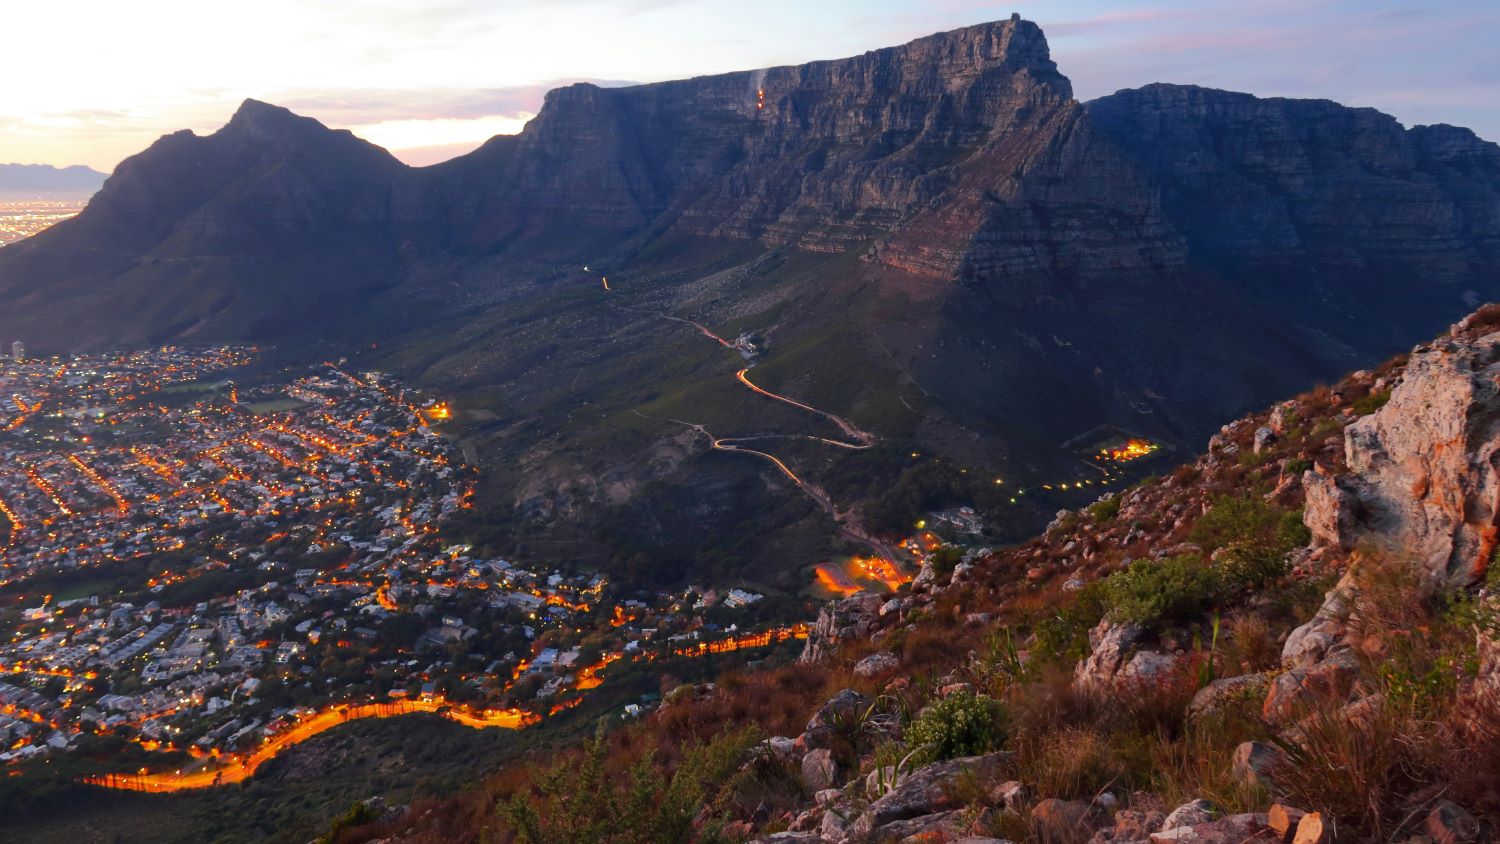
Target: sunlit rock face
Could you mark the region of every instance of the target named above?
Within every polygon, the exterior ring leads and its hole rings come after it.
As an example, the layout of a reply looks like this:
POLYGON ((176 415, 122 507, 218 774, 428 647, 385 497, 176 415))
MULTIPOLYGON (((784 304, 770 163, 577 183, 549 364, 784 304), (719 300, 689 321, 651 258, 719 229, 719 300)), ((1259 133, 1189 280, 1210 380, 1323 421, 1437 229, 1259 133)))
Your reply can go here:
POLYGON ((1346 459, 1351 472, 1335 487, 1331 479, 1315 478, 1309 488, 1307 521, 1321 539, 1347 547, 1377 550, 1414 566, 1431 586, 1448 589, 1467 585, 1485 574, 1495 551, 1500 519, 1500 356, 1500 331, 1482 313, 1456 326, 1452 334, 1414 352, 1402 379, 1383 408, 1349 426, 1345 435, 1346 459))

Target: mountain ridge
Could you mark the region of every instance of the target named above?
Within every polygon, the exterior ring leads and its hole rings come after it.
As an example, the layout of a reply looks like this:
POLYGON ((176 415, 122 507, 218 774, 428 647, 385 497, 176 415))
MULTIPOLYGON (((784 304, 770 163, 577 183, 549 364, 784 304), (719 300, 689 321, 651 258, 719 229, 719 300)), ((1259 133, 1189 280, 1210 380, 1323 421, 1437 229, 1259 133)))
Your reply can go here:
MULTIPOLYGON (((690 532, 619 515, 667 484, 691 490, 723 470, 742 483, 758 477, 679 443, 679 428, 647 418, 690 418, 721 436, 800 428, 742 400, 719 352, 661 318, 691 319, 731 338, 742 332, 770 337, 756 364, 766 387, 843 416, 891 445, 877 483, 858 485, 844 455, 787 454, 839 500, 867 501, 907 470, 890 455, 920 453, 1035 480, 1086 472, 1068 441, 1102 424, 1182 446, 1246 409, 1394 353, 1500 291, 1500 258, 1489 222, 1500 219, 1500 163, 1487 143, 1455 129, 1407 129, 1374 111, 1162 85, 1079 104, 1035 23, 1011 18, 842 59, 620 88, 578 84, 556 89, 526 128, 443 164, 411 169, 378 148, 272 105, 249 100, 218 133, 169 135, 123 164, 81 215, 0 253, 0 332, 40 351, 234 340, 279 344, 287 355, 349 355, 445 391, 490 422, 463 423, 477 462, 497 480, 478 499, 490 515, 600 537, 590 519, 612 512, 656 543, 688 540, 690 532)), ((733 495, 703 505, 733 523, 733 495)))
POLYGON ((66 198, 85 197, 93 193, 100 187, 107 176, 84 165, 72 165, 60 168, 50 165, 10 163, 0 163, 0 197, 29 198, 66 198))

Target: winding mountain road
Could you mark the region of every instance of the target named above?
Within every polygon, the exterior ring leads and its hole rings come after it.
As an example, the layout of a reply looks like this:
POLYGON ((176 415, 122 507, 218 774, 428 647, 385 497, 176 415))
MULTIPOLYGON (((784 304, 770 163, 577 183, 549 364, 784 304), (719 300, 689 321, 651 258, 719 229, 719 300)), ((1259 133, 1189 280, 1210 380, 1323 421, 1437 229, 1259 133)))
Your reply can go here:
MULTIPOLYGON (((810 434, 766 434, 731 437, 717 437, 702 424, 676 419, 654 417, 635 411, 637 416, 671 422, 691 428, 708 438, 714 450, 750 454, 770 463, 810 498, 834 520, 840 534, 850 540, 868 547, 877 555, 900 569, 894 550, 887 544, 863 530, 853 512, 841 512, 825 490, 801 477, 782 460, 768 451, 747 447, 741 443, 775 439, 803 439, 850 450, 870 449, 877 440, 875 435, 862 429, 840 416, 763 388, 752 382, 747 375, 754 364, 744 367, 735 373, 736 380, 754 393, 822 417, 836 425, 852 442, 843 441, 810 434)), ((621 307, 626 311, 651 315, 690 326, 706 337, 729 349, 738 349, 737 345, 720 336, 703 324, 659 311, 647 311, 621 307)))

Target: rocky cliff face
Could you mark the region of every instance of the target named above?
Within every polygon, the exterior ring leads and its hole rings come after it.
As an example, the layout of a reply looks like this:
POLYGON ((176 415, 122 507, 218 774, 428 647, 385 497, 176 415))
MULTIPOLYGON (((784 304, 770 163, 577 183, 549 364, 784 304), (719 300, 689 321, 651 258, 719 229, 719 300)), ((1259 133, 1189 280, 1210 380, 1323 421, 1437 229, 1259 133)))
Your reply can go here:
POLYGON ((1279 297, 1296 317, 1312 321, 1343 337, 1356 320, 1396 331, 1390 313, 1397 309, 1441 319, 1436 307, 1477 306, 1486 279, 1500 263, 1500 193, 1497 189, 1500 148, 1454 126, 1402 127, 1394 118, 1369 108, 1349 108, 1326 100, 1269 99, 1191 86, 1157 84, 1116 93, 1087 104, 1096 126, 1153 177, 1172 225, 1184 234, 1194 261, 1241 280, 1249 295, 1279 297))
POLYGON ((1086 268, 1149 266, 1181 260, 1181 242, 1159 213, 1154 197, 1111 145, 1099 143, 1034 23, 1012 20, 944 33, 849 59, 617 89, 581 84, 551 92, 536 120, 515 140, 500 141, 437 169, 460 184, 484 183, 486 200, 460 199, 467 244, 492 244, 565 224, 591 231, 634 232, 649 224, 695 235, 762 241, 820 251, 842 251, 881 242, 874 255, 895 267, 950 278, 961 272, 989 276, 1053 270, 1063 261, 1086 268), (1080 170, 1102 170, 1102 179, 1065 179, 1080 170))

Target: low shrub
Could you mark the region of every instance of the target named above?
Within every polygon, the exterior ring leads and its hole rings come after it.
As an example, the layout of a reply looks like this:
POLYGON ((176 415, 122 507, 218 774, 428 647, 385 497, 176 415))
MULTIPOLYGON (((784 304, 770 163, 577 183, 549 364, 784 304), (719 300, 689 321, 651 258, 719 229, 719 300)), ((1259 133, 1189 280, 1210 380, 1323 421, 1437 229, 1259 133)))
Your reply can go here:
POLYGON ((602 723, 598 734, 584 744, 581 756, 533 772, 529 790, 519 792, 499 807, 517 842, 528 844, 591 842, 598 844, 649 844, 701 841, 714 832, 694 829, 694 818, 705 804, 723 808, 746 783, 736 777, 748 751, 763 737, 755 728, 723 733, 708 742, 688 744, 670 776, 649 752, 622 774, 607 769, 607 746, 602 723))
POLYGON ((1195 554, 1183 554, 1165 558, 1159 562, 1139 560, 1102 581, 1107 617, 1114 621, 1133 623, 1149 627, 1191 619, 1202 615, 1220 600, 1224 592, 1224 582, 1220 572, 1195 554))
POLYGON ((1221 574, 1226 591, 1237 594, 1249 594, 1289 574, 1291 567, 1285 549, 1278 547, 1259 547, 1250 544, 1230 546, 1224 550, 1214 562, 1221 574))
POLYGON ((1371 393, 1353 402, 1351 407, 1357 415, 1364 416, 1375 412, 1388 403, 1392 392, 1389 388, 1378 392, 1371 393))
POLYGON ((946 759, 983 754, 1002 746, 1006 740, 1009 728, 1009 717, 1003 705, 989 696, 960 690, 933 703, 923 710, 908 727, 905 734, 906 743, 913 753, 913 764, 925 764, 946 759))
POLYGON ((1122 498, 1118 494, 1096 502, 1088 508, 1088 512, 1095 524, 1103 524, 1114 519, 1120 511, 1122 504, 1122 498))
POLYGON ((1070 664, 1086 657, 1089 652, 1088 631, 1098 624, 1109 609, 1103 581, 1095 581, 1078 590, 1073 601, 1057 607, 1033 624, 1034 640, 1032 650, 1033 658, 1070 664))
POLYGON ((964 548, 957 546, 945 545, 932 553, 929 559, 934 572, 941 577, 952 573, 964 556, 964 548))
POLYGON ((1210 510, 1197 520, 1189 532, 1189 540, 1201 546, 1208 553, 1229 545, 1241 545, 1272 553, 1283 553, 1308 542, 1310 535, 1303 523, 1301 512, 1284 510, 1258 496, 1246 494, 1218 496, 1212 503, 1210 510))

